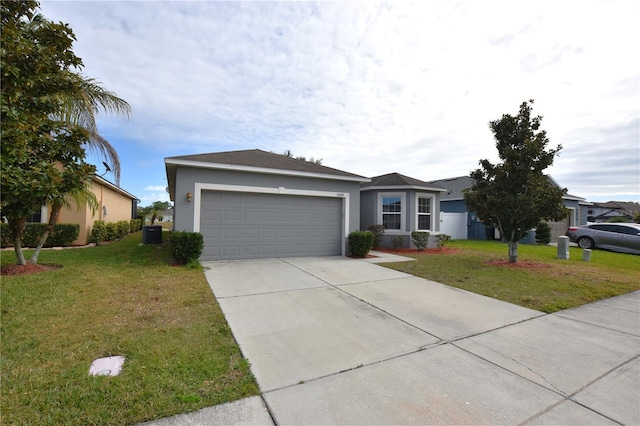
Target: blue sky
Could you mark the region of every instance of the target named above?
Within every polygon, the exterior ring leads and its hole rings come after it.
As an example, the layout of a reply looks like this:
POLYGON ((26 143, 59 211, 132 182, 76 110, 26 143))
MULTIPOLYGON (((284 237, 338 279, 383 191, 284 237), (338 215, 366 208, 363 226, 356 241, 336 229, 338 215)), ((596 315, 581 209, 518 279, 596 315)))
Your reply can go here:
POLYGON ((86 65, 81 73, 97 79, 132 105, 134 115, 130 120, 102 117, 97 123, 102 134, 117 148, 123 165, 121 186, 148 204, 156 200, 167 200, 164 156, 256 148, 322 159, 325 165, 369 177, 395 171, 425 181, 465 175, 477 168, 479 159, 497 160, 496 146, 487 123, 507 113, 516 114, 522 101, 535 98, 534 113, 543 116, 542 124, 553 146, 564 146, 549 173, 572 194, 594 201, 640 201, 640 29, 640 4, 636 1, 527 2, 490 0, 449 2, 415 1, 254 2, 180 1, 41 1, 41 11, 49 19, 69 23, 77 38, 73 49, 86 65))

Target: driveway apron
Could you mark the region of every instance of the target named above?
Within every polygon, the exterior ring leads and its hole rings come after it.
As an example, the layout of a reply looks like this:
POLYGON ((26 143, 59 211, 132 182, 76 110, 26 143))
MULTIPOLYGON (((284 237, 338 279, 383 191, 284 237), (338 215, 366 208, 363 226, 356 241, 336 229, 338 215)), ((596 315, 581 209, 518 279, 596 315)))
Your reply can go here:
POLYGON ((640 424, 640 292, 548 315, 381 267, 370 262, 339 257, 204 262, 206 277, 259 384, 265 409, 277 424, 640 424))

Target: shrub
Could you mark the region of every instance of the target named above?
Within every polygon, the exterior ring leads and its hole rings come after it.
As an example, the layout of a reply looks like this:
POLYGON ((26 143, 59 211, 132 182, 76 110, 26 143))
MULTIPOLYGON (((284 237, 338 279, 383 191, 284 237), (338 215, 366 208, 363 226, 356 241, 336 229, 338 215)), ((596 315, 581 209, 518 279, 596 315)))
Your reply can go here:
POLYGON ((108 222, 105 226, 106 226, 106 240, 108 241, 112 241, 116 239, 118 235, 117 232, 117 227, 116 223, 112 222, 108 222))
POLYGON ((451 238, 449 235, 445 234, 440 234, 436 236, 436 242, 438 250, 443 250, 441 249, 445 246, 446 242, 450 240, 451 238))
POLYGON ((123 221, 118 221, 116 224, 118 238, 122 238, 128 235, 130 229, 130 225, 129 221, 125 220, 121 220, 123 221))
POLYGON ((630 217, 624 216, 613 216, 615 217, 610 217, 607 221, 607 223, 632 223, 633 221, 634 220, 630 217))
POLYGON ((535 232, 535 237, 536 243, 542 245, 548 245, 551 241, 551 230, 550 225, 546 222, 540 222, 537 226, 535 232))
POLYGON ((39 237, 43 234, 47 227, 47 224, 43 223, 26 223, 22 239, 22 247, 36 247, 38 243, 39 237))
POLYGON ((392 236, 391 242, 393 249, 397 249, 396 250, 404 246, 405 242, 405 237, 401 235, 397 235, 393 237, 392 236))
POLYGON ((0 222, 0 247, 3 248, 13 245, 12 240, 10 234, 9 227, 7 223, 2 222, 1 224, 0 222))
POLYGON ((49 236, 45 244, 45 247, 58 247, 62 246, 65 247, 70 245, 79 237, 80 229, 80 224, 56 224, 54 227, 52 232, 49 236))
POLYGON ((430 233, 425 231, 412 231, 411 233, 411 237, 412 241, 419 251, 420 250, 424 250, 427 248, 429 239, 430 233))
POLYGON ((373 232, 366 230, 368 231, 355 231, 349 234, 349 245, 351 253, 354 257, 365 257, 371 249, 373 247, 375 236, 373 232))
POLYGON ((107 241, 107 231, 105 222, 100 220, 96 220, 93 225, 89 241, 94 243, 99 246, 103 241, 107 241))
POLYGON ((173 256, 178 263, 193 266, 197 263, 204 247, 203 237, 201 233, 194 232, 172 231, 169 235, 169 242, 173 256))
POLYGON ((371 225, 367 228, 374 234, 374 241, 373 248, 378 248, 381 242, 382 237, 385 233, 385 229, 384 225, 377 224, 375 225, 371 225))
POLYGON ((133 233, 139 231, 141 228, 141 219, 131 219, 129 223, 130 228, 130 232, 133 233))
MULTIPOLYGON (((72 242, 78 238, 80 228, 78 224, 56 224, 52 232, 45 243, 44 247, 70 246, 72 242)), ((48 224, 42 223, 26 223, 22 241, 22 247, 36 247, 40 237, 46 230, 48 224)), ((0 245, 3 248, 13 245, 9 229, 8 224, 2 223, 0 229, 1 234, 0 245)))

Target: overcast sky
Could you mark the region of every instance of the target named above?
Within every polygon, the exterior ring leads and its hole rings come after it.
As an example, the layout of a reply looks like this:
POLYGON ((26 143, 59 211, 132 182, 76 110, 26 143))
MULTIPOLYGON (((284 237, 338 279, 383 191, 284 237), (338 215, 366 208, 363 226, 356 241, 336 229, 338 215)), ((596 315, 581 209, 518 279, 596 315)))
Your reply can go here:
POLYGON ((132 105, 134 115, 130 120, 102 118, 97 123, 102 134, 118 149, 123 165, 121 186, 142 200, 142 205, 168 198, 163 157, 254 148, 322 159, 322 164, 369 177, 396 172, 427 181, 470 174, 484 157, 497 162, 497 151, 488 123, 507 113, 516 115, 521 102, 535 98, 534 115, 543 115, 542 128, 546 130, 552 148, 561 143, 563 150, 548 172, 572 194, 594 201, 640 201, 640 1, 417 1, 255 2, 173 1, 73 2, 41 1, 42 14, 50 20, 68 22, 77 37, 73 51, 84 60, 83 74, 97 79, 132 105))

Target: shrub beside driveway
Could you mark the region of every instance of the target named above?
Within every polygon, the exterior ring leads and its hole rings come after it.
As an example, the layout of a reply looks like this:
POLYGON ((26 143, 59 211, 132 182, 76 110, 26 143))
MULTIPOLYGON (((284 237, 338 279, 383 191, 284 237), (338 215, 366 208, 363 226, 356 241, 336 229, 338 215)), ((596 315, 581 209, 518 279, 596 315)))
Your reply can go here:
POLYGON ((406 262, 382 265, 391 268, 455 287, 548 313, 635 291, 640 289, 640 256, 598 250, 593 252, 590 263, 582 261, 582 249, 571 247, 569 260, 556 260, 556 246, 519 245, 519 262, 514 266, 507 265, 507 244, 493 241, 466 241, 460 240, 449 242, 446 247, 454 249, 443 254, 402 254, 416 258, 416 262, 406 262))
MULTIPOLYGON (((130 424, 189 411, 258 394, 259 390, 204 277, 202 270, 171 266, 168 244, 140 246, 141 236, 140 231, 118 242, 90 248, 42 252, 40 262, 62 264, 63 268, 38 274, 2 277, 1 406, 3 424, 130 424), (126 358, 122 374, 117 377, 92 377, 88 375, 89 366, 95 358, 123 354, 126 358)), ((12 251, 2 251, 2 265, 16 262, 12 251)))

